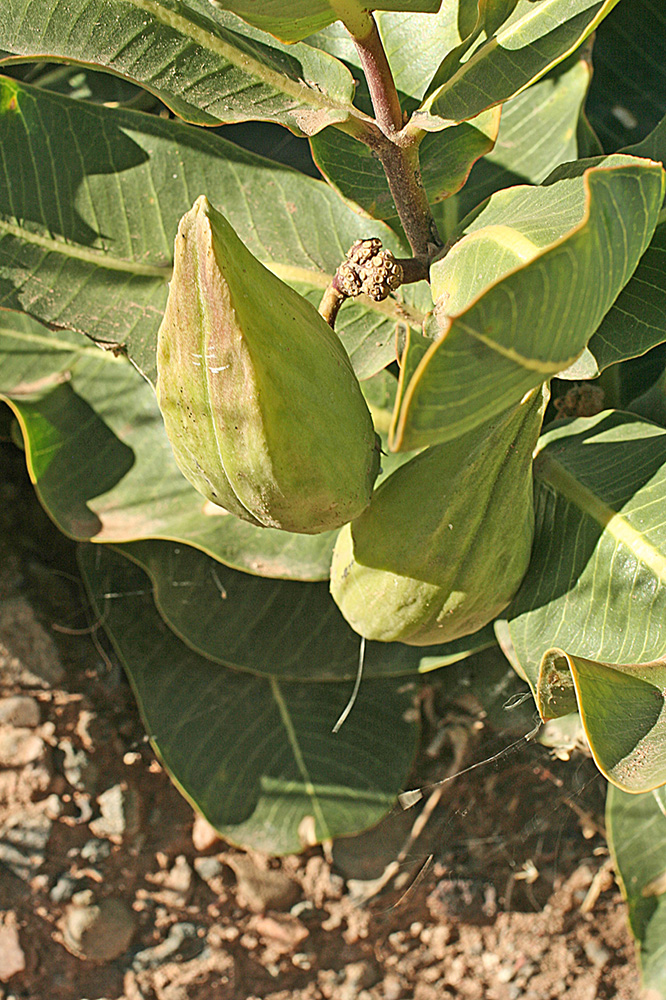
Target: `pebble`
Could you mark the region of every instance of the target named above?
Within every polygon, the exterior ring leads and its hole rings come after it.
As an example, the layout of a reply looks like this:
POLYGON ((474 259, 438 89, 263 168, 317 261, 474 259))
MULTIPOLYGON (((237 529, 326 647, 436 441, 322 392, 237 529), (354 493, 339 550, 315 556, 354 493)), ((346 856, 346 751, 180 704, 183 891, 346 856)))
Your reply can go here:
POLYGON ((268 909, 280 911, 289 910, 297 901, 300 895, 300 886, 281 870, 273 869, 264 870, 258 867, 248 855, 229 855, 224 858, 236 875, 239 895, 247 907, 255 912, 261 913, 268 909))
POLYGON ((30 604, 22 597, 4 599, 0 604, 0 672, 5 683, 29 687, 49 688, 58 684, 64 679, 65 673, 54 642, 38 621, 30 604))
POLYGON ((405 991, 402 983, 399 977, 394 974, 390 973, 385 976, 382 984, 384 1000, 401 1000, 405 995, 405 991))
POLYGON ((0 981, 6 982, 18 973, 24 971, 26 965, 25 956, 20 944, 16 915, 12 910, 0 914, 0 981))
POLYGON ((204 946, 204 940, 198 936, 197 928, 193 923, 182 922, 172 925, 166 938, 161 942, 153 947, 142 950, 135 955, 132 964, 133 969, 137 971, 141 969, 154 968, 170 960, 187 961, 200 954, 204 946))
POLYGON ((0 862, 4 863, 14 874, 27 881, 33 877, 45 859, 45 853, 52 826, 52 822, 44 812, 38 811, 19 810, 14 812, 10 821, 0 828, 0 862))
POLYGON ((98 778, 98 768, 89 758, 88 754, 82 748, 76 748, 70 739, 63 739, 58 742, 58 749, 63 753, 63 772, 66 779, 71 786, 79 791, 91 794, 94 793, 98 778))
POLYGON ((195 858, 193 862, 194 868, 199 877, 206 882, 222 874, 224 867, 220 861, 214 857, 207 856, 195 858))
POLYGON ((107 789, 97 797, 97 801, 102 815, 90 822, 89 827, 94 836, 120 841, 134 836, 138 833, 140 826, 140 800, 137 792, 133 787, 122 784, 117 784, 107 789))
POLYGON ((75 893, 66 911, 63 932, 64 941, 68 950, 79 958, 92 961, 106 962, 118 957, 126 951, 136 930, 136 916, 122 900, 110 897, 96 903, 91 889, 75 893))
POLYGON ((192 832, 192 840, 194 848, 198 852, 204 852, 208 850, 220 840, 219 834, 211 824, 200 814, 196 814, 195 817, 192 832))
POLYGON ((90 838, 81 848, 79 853, 81 858, 94 864, 109 857, 111 850, 111 845, 108 840, 103 840, 96 838, 90 838))
POLYGON ((62 874, 50 891, 49 894, 50 899, 57 904, 63 903, 69 901, 76 892, 82 888, 83 880, 75 878, 67 874, 62 874))
POLYGON ((609 951, 595 940, 590 940, 584 943, 584 950, 587 957, 591 964, 599 968, 603 967, 610 960, 610 955, 609 951))
POLYGON ((250 925, 251 930, 258 934, 263 940, 279 946, 280 951, 287 952, 294 952, 309 935, 309 931, 297 918, 287 914, 279 914, 274 916, 258 916, 254 918, 250 925))
POLYGON ((34 728, 40 724, 40 709, 39 704, 34 698, 27 696, 12 696, 10 697, 0 698, 0 724, 5 724, 17 727, 23 727, 34 728))
POLYGON ((38 759, 45 753, 45 744, 41 737, 29 728, 21 728, 7 727, 0 730, 0 768, 20 768, 38 759))

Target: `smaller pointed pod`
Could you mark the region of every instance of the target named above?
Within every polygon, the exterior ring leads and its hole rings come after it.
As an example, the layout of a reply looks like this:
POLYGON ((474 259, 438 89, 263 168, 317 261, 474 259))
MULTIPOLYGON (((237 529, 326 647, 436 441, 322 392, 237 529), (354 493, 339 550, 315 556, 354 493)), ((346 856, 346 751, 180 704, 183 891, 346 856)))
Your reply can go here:
POLYGON ((546 385, 530 392, 516 408, 494 421, 448 442, 427 448, 395 471, 376 489, 369 507, 356 520, 342 528, 334 548, 330 590, 345 619, 361 635, 376 641, 398 641, 417 646, 444 643, 474 632, 498 616, 515 594, 529 565, 534 530, 532 459, 548 398, 546 385))
POLYGON ((372 420, 347 354, 338 337, 309 302, 274 275, 248 251, 225 218, 202 196, 181 220, 176 239, 173 277, 163 321, 158 334, 157 365, 157 397, 177 464, 187 479, 208 499, 250 523, 303 533, 316 533, 335 528, 358 516, 369 502, 379 465, 379 451, 372 420))

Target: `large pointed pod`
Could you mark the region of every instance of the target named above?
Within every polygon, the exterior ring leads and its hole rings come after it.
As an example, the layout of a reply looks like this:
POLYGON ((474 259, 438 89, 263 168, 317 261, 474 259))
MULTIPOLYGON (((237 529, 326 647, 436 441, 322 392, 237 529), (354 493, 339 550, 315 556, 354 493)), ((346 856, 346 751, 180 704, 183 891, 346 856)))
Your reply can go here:
POLYGON ((176 460, 185 477, 208 499, 251 523, 304 533, 315 533, 335 528, 358 516, 369 502, 379 463, 379 452, 370 414, 344 347, 310 303, 265 268, 246 248, 223 216, 202 195, 181 221, 176 239, 174 269, 167 306, 158 337, 158 400, 176 460))
POLYGON ((534 528, 532 461, 548 396, 546 386, 531 391, 518 406, 498 421, 474 430, 454 440, 426 449, 394 472, 377 489, 368 510, 341 530, 334 551, 331 576, 331 593, 350 626, 368 639, 422 645, 441 643, 470 634, 497 617, 516 592, 529 564, 534 528))

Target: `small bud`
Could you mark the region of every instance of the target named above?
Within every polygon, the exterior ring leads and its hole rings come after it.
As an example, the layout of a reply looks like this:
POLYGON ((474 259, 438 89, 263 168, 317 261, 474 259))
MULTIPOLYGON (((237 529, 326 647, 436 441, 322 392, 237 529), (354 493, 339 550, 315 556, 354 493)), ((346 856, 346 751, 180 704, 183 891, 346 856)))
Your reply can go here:
POLYGON ((305 533, 316 533, 342 525, 362 512, 368 504, 380 462, 371 416, 342 343, 310 303, 265 268, 245 247, 224 217, 202 196, 180 222, 175 248, 174 272, 164 317, 158 336, 158 400, 176 461, 186 478, 208 499, 251 523, 305 533))

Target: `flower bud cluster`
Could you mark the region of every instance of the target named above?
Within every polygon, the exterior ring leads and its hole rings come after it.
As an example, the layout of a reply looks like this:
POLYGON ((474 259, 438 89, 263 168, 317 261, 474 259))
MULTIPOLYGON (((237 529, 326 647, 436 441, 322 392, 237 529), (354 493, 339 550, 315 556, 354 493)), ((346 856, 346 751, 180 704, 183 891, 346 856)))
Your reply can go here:
POLYGON ((382 301, 403 283, 403 270, 401 264, 396 261, 391 251, 382 249, 381 241, 375 237, 355 242, 350 249, 346 259, 336 272, 336 283, 340 291, 351 298, 365 293, 375 301, 382 301))

